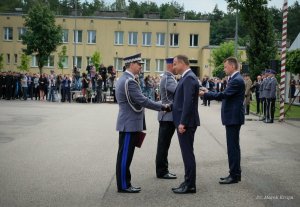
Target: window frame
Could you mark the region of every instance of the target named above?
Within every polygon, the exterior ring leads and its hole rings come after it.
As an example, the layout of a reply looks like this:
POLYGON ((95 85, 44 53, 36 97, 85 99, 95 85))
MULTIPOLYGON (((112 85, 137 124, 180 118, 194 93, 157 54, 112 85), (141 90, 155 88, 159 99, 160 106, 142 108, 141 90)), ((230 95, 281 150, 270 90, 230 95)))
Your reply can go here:
POLYGON ((124 32, 122 31, 116 31, 114 32, 115 36, 114 41, 114 45, 124 45, 124 32))
POLYGON ((3 33, 4 36, 3 37, 5 41, 13 41, 13 27, 4 27, 4 35, 3 33))
POLYGON ((190 34, 190 42, 189 46, 192 47, 199 47, 199 34, 190 34), (197 36, 197 40, 196 38, 197 42, 197 45, 195 45, 195 36, 197 36))
POLYGON ((170 35, 170 39, 169 46, 172 47, 179 47, 179 33, 171 33, 170 35), (175 45, 175 36, 177 36, 177 45, 175 45))
POLYGON ((138 32, 128 32, 128 45, 133 46, 137 46, 138 44, 138 32), (134 42, 135 39, 134 38, 136 37, 136 42, 134 42))
POLYGON ((159 32, 157 33, 156 34, 156 46, 165 46, 165 33, 159 32), (163 44, 161 44, 162 40, 163 40, 163 44), (163 35, 163 38, 162 37, 163 35))
POLYGON ((156 59, 156 68, 155 72, 159 72, 160 73, 164 72, 164 63, 165 65, 164 61, 166 60, 162 59, 156 59))
POLYGON ((143 32, 142 35, 143 39, 142 37, 142 46, 151 46, 152 44, 151 37, 152 39, 152 33, 150 32, 143 32))
POLYGON ((74 32, 74 38, 73 36, 74 39, 74 43, 78 43, 83 43, 83 30, 73 30, 74 32), (81 32, 81 41, 79 42, 78 39, 78 33, 81 32))
POLYGON ((97 39, 97 35, 96 30, 87 30, 87 43, 90 44, 96 44, 97 39), (94 32, 94 37, 93 35, 94 32), (90 39, 91 38, 93 39, 90 39))

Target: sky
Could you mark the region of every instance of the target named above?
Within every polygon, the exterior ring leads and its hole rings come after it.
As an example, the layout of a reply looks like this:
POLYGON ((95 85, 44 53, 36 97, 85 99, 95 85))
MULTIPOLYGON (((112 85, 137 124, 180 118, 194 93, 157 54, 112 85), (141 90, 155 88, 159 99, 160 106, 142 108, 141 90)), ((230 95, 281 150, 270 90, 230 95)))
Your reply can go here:
MULTIPOLYGON (((219 9, 225 12, 227 11, 227 2, 224 0, 175 0, 181 5, 183 5, 185 10, 193 10, 197 12, 206 13, 212 12, 216 4, 217 4, 219 9)), ((272 0, 268 3, 269 7, 274 6, 278 8, 282 8, 284 0, 272 0)), ((159 5, 163 3, 167 3, 173 1, 171 0, 152 0, 152 2, 156 2, 159 5)), ((294 4, 297 0, 289 0, 288 3, 290 5, 294 4)), ((111 3, 116 1, 114 0, 105 0, 103 1, 111 3)), ((134 0, 137 2, 144 2, 148 0, 146 0, 134 0)), ((126 4, 128 5, 128 1, 126 0, 126 4)), ((91 1, 93 0, 88 0, 91 1)))

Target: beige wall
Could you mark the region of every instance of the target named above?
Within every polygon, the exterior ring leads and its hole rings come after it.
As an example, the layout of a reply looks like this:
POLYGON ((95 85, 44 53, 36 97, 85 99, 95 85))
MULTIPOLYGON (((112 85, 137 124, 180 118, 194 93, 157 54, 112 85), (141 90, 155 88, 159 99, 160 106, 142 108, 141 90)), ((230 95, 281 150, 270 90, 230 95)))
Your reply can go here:
MULTIPOLYGON (((84 17, 76 17, 77 30, 83 30, 82 43, 77 43, 76 50, 77 56, 82 56, 82 69, 85 69, 87 65, 86 57, 91 56, 96 51, 100 51, 103 64, 107 66, 114 64, 114 58, 121 58, 138 53, 142 53, 142 57, 150 60, 150 74, 156 74, 156 59, 162 59, 179 54, 185 54, 192 60, 198 61, 190 66, 199 67, 201 74, 206 72, 205 66, 208 62, 206 51, 201 50, 203 47, 209 45, 209 39, 210 23, 206 21, 163 20, 116 18, 84 17), (114 31, 124 31, 124 45, 114 45, 114 31), (169 46, 169 33, 179 33, 179 47, 174 47, 169 46), (128 32, 138 32, 138 44, 135 46, 128 45, 128 32), (142 46, 142 32, 151 32, 152 36, 151 41, 151 46, 142 46), (96 30, 96 44, 87 44, 87 30, 96 30), (165 33, 165 46, 156 46, 156 32, 165 33), (199 34, 199 43, 198 47, 190 47, 190 34, 199 34)), ((15 70, 20 63, 21 52, 24 47, 18 39, 18 27, 23 27, 24 20, 21 15, 7 14, 0 14, 0 33, 1 37, 0 42, 1 43, 0 52, 4 54, 4 70, 15 70), (13 27, 13 41, 4 41, 4 27, 13 27), (10 54, 11 58, 11 63, 6 65, 6 54, 10 54), (14 54, 18 54, 18 63, 14 65, 14 54)), ((74 44, 73 31, 75 28, 75 19, 72 17, 56 17, 57 24, 61 25, 63 29, 68 29, 69 33, 68 37, 69 41, 58 48, 57 51, 61 51, 63 45, 67 45, 68 65, 68 69, 64 69, 64 73, 71 73, 72 66, 73 62, 72 58, 74 55, 74 44)), ((61 73, 57 68, 58 57, 55 52, 54 67, 57 73, 61 73)), ((31 72, 38 72, 38 68, 31 68, 31 72)), ((44 67, 45 72, 49 71, 49 67, 44 67)))

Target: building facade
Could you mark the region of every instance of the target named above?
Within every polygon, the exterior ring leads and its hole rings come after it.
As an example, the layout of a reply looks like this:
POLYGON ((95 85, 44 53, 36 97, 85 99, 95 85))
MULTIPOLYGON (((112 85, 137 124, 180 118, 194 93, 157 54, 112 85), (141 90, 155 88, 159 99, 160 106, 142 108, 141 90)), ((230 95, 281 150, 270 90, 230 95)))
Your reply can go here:
MULTIPOLYGON (((172 20, 150 19, 141 19, 102 17, 92 17, 56 16, 56 23, 62 27, 63 31, 62 44, 48 59, 48 61, 43 70, 46 73, 52 69, 58 73, 62 73, 58 67, 58 57, 57 53, 61 51, 62 46, 66 45, 67 51, 67 56, 64 62, 64 73, 72 74, 73 65, 77 65, 77 67, 84 71, 95 51, 101 52, 101 61, 105 66, 114 65, 117 71, 122 71, 124 57, 137 53, 141 53, 145 63, 144 68, 145 74, 157 75, 163 72, 165 68, 165 64, 164 59, 179 54, 185 54, 190 58, 192 70, 199 76, 209 73, 207 69, 209 62, 207 58, 203 53, 202 49, 209 44, 210 25, 210 21, 197 21, 173 19, 172 20)), ((22 50, 26 46, 22 44, 21 36, 26 30, 24 27, 24 19, 22 14, 8 14, 2 13, 0 16, 0 30, 1 40, 0 53, 2 53, 4 58, 4 70, 16 71, 20 61, 22 50)), ((37 62, 35 56, 31 56, 30 67, 31 72, 38 72, 37 62)))

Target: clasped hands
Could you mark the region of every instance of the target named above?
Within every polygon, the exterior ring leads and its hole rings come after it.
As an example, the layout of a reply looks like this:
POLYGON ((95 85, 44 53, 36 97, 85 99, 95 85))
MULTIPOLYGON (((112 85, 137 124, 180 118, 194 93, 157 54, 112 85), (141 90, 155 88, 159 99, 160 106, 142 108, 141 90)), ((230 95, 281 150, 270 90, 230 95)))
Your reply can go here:
POLYGON ((168 104, 164 104, 162 107, 162 111, 169 112, 173 111, 172 110, 171 106, 168 104))
POLYGON ((199 94, 198 95, 202 97, 203 95, 204 97, 204 94, 208 92, 208 89, 204 87, 200 87, 199 92, 199 94))

